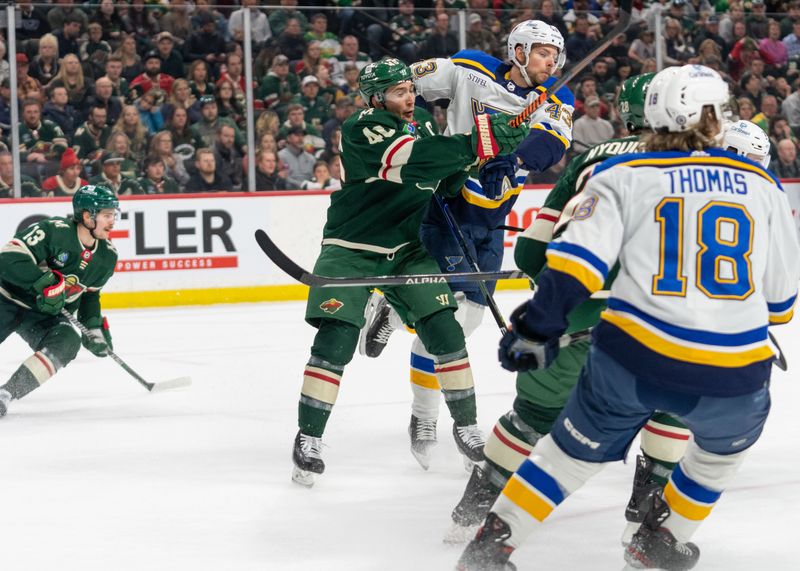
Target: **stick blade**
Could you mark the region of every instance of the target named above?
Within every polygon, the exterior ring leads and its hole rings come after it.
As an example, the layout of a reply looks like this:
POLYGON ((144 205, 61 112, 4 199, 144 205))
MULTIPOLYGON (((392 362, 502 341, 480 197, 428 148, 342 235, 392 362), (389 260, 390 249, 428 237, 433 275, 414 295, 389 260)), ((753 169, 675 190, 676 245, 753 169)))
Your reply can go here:
POLYGON ((255 239, 261 249, 274 264, 295 280, 310 286, 317 285, 311 275, 282 252, 272 240, 267 233, 259 229, 255 231, 255 239))
POLYGON ((190 386, 192 383, 191 377, 186 376, 165 381, 153 383, 151 388, 149 389, 151 393, 161 392, 175 389, 184 388, 190 386))

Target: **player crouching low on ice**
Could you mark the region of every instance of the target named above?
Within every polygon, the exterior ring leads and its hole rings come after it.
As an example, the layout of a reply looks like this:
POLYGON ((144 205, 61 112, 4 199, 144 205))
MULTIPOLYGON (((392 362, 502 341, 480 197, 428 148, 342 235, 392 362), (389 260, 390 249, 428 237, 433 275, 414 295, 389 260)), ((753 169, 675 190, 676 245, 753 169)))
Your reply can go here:
POLYGON ((23 397, 38 387, 76 357, 81 343, 94 354, 103 358, 112 347, 107 321, 101 315, 100 290, 114 272, 118 254, 108 238, 117 218, 119 203, 115 193, 103 186, 86 185, 77 190, 72 199, 73 218, 50 217, 22 230, 0 250, 0 343, 16 331, 34 351, 0 389, 0 416, 5 415, 10 401, 23 397), (78 318, 91 332, 91 337, 79 335, 61 312, 65 307, 68 312, 78 311, 78 318))
POLYGON ((659 71, 646 91, 645 115, 654 132, 645 139, 646 152, 612 158, 595 167, 565 233, 547 247, 548 268, 540 277, 535 297, 511 314, 511 331, 501 340, 499 358, 510 371, 546 367, 558 352, 558 339, 567 325, 566 314, 600 288, 616 261, 621 265, 599 324, 593 329, 592 346, 577 385, 549 434, 542 438, 507 483, 476 536, 461 557, 457 569, 486 571, 512 568, 508 561, 511 554, 559 505, 607 463, 623 459, 633 438, 656 410, 672 413, 688 426, 694 436, 663 490, 650 495, 651 508, 623 554, 630 569, 690 570, 699 559, 699 548, 689 541, 731 481, 749 449, 760 436, 770 408, 769 382, 774 355, 768 341, 768 325, 790 321, 800 278, 800 250, 787 197, 773 175, 759 164, 715 146, 729 89, 717 72, 702 66, 682 66, 659 71))
MULTIPOLYGON (((342 189, 332 195, 320 253, 313 272, 332 277, 351 277, 394 274, 437 273, 440 269, 421 244, 418 237, 421 218, 434 190, 458 189, 467 175, 466 170, 480 158, 511 152, 528 133, 528 126, 509 127, 510 115, 480 116, 469 134, 437 136, 430 114, 414 107, 415 94, 410 69, 397 59, 388 59, 365 66, 360 73, 360 91, 369 108, 354 114, 342 126, 342 189)), ((311 288, 305 318, 317 331, 304 375, 299 407, 299 431, 295 439, 293 480, 308 487, 313 484, 313 474, 321 474, 325 467, 320 454, 322 436, 336 398, 345 365, 352 359, 364 321, 364 309, 370 295, 369 287, 311 288)), ((386 297, 406 324, 413 326, 436 361, 436 373, 453 420, 461 451, 476 461, 483 460, 483 437, 477 428, 474 386, 463 332, 453 315, 457 305, 447 284, 427 284, 384 288, 386 297)))

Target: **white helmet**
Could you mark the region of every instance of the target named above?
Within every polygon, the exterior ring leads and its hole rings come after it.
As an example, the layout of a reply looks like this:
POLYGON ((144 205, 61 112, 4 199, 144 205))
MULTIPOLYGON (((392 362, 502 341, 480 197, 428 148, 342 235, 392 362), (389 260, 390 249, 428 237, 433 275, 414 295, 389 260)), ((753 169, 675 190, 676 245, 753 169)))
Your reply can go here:
POLYGON ((531 84, 527 74, 526 68, 528 64, 530 51, 534 45, 539 44, 549 45, 558 49, 558 55, 556 61, 555 70, 561 69, 566 61, 565 45, 563 37, 556 27, 539 20, 526 20, 516 25, 509 34, 507 41, 507 58, 519 68, 527 82, 531 84), (516 60, 514 48, 518 45, 522 45, 526 60, 521 64, 516 60))
POLYGON ((741 156, 745 156, 767 168, 770 161, 770 140, 764 131, 757 125, 749 121, 744 120, 740 120, 726 126, 723 136, 723 142, 722 147, 727 150, 734 152, 741 156))
POLYGON ((721 125, 725 118, 723 107, 727 105, 729 98, 728 85, 715 70, 700 65, 685 65, 681 67, 669 67, 657 73, 647 89, 644 114, 653 130, 666 130, 670 132, 682 132, 688 130, 700 122, 703 108, 707 105, 713 106, 717 118, 721 125))

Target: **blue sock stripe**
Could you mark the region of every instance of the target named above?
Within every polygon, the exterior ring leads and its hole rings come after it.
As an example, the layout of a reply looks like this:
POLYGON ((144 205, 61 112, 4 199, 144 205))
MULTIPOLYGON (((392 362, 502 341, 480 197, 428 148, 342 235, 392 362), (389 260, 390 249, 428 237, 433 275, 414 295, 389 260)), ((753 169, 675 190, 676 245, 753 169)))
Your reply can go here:
POLYGON ((418 355, 412 352, 411 357, 410 366, 415 369, 428 373, 433 374, 435 373, 435 365, 433 359, 418 355))
POLYGON ((565 498, 563 491, 555 479, 540 468, 530 460, 526 459, 518 469, 516 473, 520 478, 524 480, 549 499, 556 505, 560 504, 565 498))
POLYGON ((721 491, 714 491, 707 488, 696 482, 687 476, 681 469, 680 465, 677 465, 674 470, 670 478, 674 487, 687 497, 696 502, 706 504, 713 504, 718 500, 722 493, 721 491))

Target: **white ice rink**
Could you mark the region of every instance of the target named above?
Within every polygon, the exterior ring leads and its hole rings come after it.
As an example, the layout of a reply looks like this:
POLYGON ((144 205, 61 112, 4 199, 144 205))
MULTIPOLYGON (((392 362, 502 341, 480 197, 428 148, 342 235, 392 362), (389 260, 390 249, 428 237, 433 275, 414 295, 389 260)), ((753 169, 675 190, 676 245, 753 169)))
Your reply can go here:
MULTIPOLYGON (((76 361, 28 398, 12 404, 8 416, 0 420, 0 571, 41 570, 243 570, 416 571, 452 569, 462 548, 447 547, 440 541, 468 478, 450 435, 450 421, 444 407, 440 418, 438 455, 430 471, 424 472, 409 453, 407 431, 410 409, 407 363, 411 337, 397 332, 380 360, 357 356, 345 372, 338 400, 324 439, 327 471, 310 491, 290 483, 290 451, 295 432, 301 376, 314 330, 303 322, 303 303, 269 303, 191 308, 107 311, 117 352, 150 381, 191 374, 195 384, 186 390, 150 395, 111 360, 98 360, 83 350, 76 361)), ((796 322, 775 330, 789 359, 790 372, 773 375, 773 411, 764 433, 726 494, 695 538, 701 549, 700 570, 798 570, 798 515, 800 511, 800 327, 796 322)), ((609 467, 570 498, 513 557, 520 570, 612 570, 624 567, 619 539, 634 466, 619 464, 609 467)), ((480 425, 487 431, 512 402, 514 378, 496 365, 497 331, 488 315, 481 329, 468 341, 477 384, 480 425)), ((0 378, 6 379, 30 351, 15 336, 2 345, 0 378)), ((505 315, 528 294, 517 292, 497 296, 505 315)))

